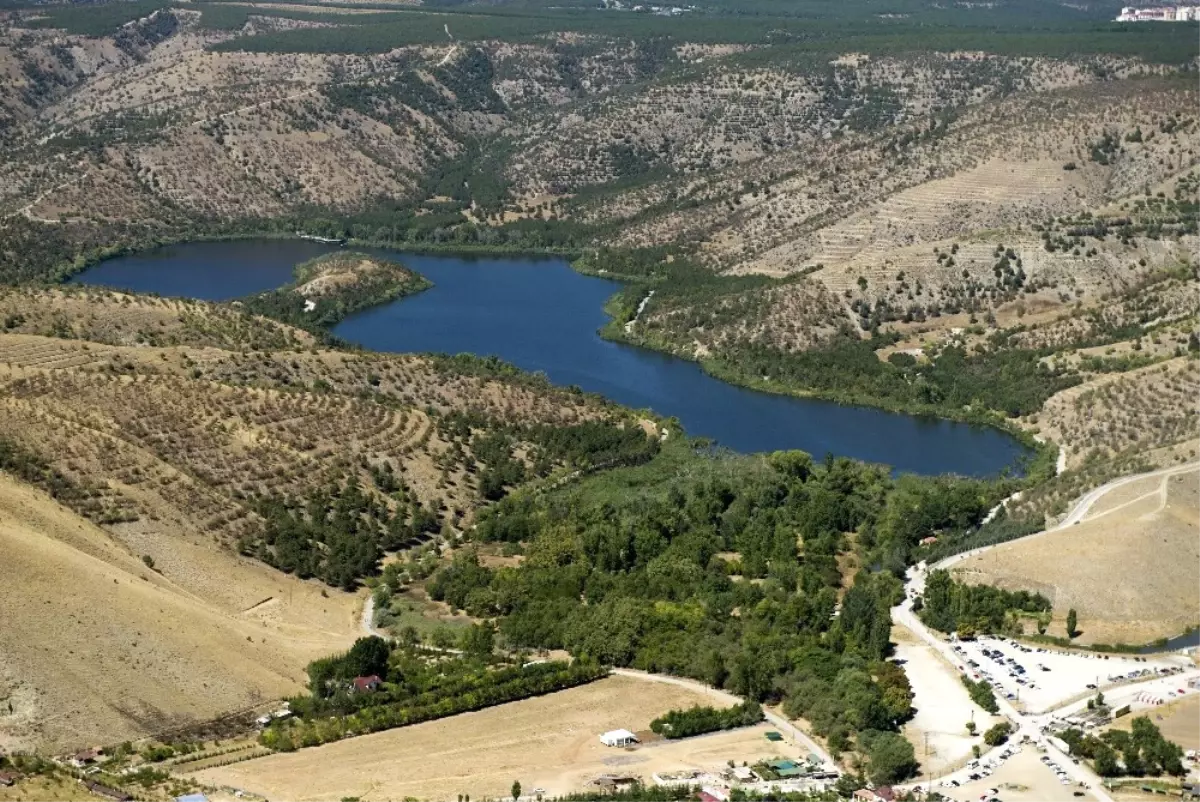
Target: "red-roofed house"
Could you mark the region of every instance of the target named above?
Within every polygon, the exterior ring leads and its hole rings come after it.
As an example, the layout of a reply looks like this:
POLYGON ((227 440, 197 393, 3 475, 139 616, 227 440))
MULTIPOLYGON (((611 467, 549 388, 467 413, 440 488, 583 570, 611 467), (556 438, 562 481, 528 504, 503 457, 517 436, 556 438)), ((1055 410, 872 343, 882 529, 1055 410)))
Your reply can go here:
POLYGON ((368 693, 373 692, 379 688, 382 683, 381 678, 376 675, 372 675, 364 677, 358 677, 353 680, 353 690, 357 693, 368 693))
POLYGON ((889 786, 883 786, 873 790, 865 789, 861 789, 853 793, 854 799, 860 802, 894 802, 895 798, 894 790, 889 786))

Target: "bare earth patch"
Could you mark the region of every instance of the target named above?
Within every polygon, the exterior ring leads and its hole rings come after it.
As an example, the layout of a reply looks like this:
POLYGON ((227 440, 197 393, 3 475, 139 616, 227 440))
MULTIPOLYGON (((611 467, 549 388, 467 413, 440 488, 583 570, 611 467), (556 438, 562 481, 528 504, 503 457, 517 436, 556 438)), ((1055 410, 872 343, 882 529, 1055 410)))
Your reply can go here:
POLYGON ((972 702, 957 673, 930 648, 902 627, 893 627, 893 638, 896 643, 896 657, 904 661, 903 668, 913 688, 915 715, 903 728, 904 735, 913 745, 923 775, 939 776, 964 765, 971 755, 971 745, 978 744, 983 748, 981 734, 1002 718, 988 714, 972 702), (965 728, 968 720, 975 722, 979 736, 971 737, 965 728))

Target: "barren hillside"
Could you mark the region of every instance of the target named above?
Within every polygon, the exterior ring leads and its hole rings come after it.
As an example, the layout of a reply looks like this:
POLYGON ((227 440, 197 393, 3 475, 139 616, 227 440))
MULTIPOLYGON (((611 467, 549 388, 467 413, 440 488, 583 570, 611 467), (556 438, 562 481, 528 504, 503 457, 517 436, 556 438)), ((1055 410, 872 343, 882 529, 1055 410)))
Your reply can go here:
POLYGON ((0 632, 0 693, 13 708, 0 714, 0 748, 54 751, 137 738, 262 704, 303 688, 305 663, 317 656, 345 646, 355 635, 354 597, 290 577, 219 551, 196 536, 178 537, 170 551, 187 568, 167 575, 148 567, 128 545, 57 503, 45 494, 0 473, 0 548, 6 556, 0 569, 0 602, 6 623, 0 632))

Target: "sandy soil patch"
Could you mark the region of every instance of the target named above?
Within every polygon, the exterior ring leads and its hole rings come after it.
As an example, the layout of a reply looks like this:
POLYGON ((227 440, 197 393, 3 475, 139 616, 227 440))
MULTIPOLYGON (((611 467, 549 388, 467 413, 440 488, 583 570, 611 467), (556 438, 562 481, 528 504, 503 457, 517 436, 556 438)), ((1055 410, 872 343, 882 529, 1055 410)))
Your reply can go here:
POLYGON ((952 570, 962 581, 1041 591, 1051 599, 1055 611, 1049 634, 1064 635, 1067 611, 1074 607, 1079 615, 1080 643, 1113 642, 1138 643, 1176 635, 1196 623, 1200 602, 1200 541, 1195 536, 1200 523, 1200 490, 1197 471, 1118 488, 1111 499, 1105 498, 1079 525, 1033 538, 1008 543, 962 561, 952 570))
POLYGON ((32 777, 23 780, 8 788, 0 788, 0 802, 34 802, 40 800, 54 800, 58 802, 87 802, 106 799, 92 794, 73 778, 56 778, 32 777))
POLYGON ((450 718, 200 772, 193 778, 200 782, 241 788, 273 798, 296 800, 322 800, 354 795, 369 801, 407 797, 452 799, 458 794, 505 797, 515 779, 530 791, 538 787, 553 795, 583 788, 604 773, 634 774, 649 780, 653 772, 686 768, 709 769, 724 767, 728 760, 751 761, 778 755, 797 757, 801 751, 786 743, 771 744, 763 735, 771 727, 764 725, 676 742, 660 741, 629 750, 605 748, 597 736, 608 729, 646 730, 652 719, 672 708, 714 703, 705 693, 679 686, 612 677, 579 688, 450 718))
POLYGON ((970 758, 972 744, 979 744, 985 751, 980 735, 1002 718, 988 714, 972 702, 957 673, 928 646, 903 627, 893 627, 893 638, 896 643, 896 657, 904 661, 904 669, 914 691, 915 717, 902 728, 906 738, 913 744, 923 774, 941 775, 964 764, 970 758), (979 735, 971 738, 966 729, 967 720, 975 721, 979 735))

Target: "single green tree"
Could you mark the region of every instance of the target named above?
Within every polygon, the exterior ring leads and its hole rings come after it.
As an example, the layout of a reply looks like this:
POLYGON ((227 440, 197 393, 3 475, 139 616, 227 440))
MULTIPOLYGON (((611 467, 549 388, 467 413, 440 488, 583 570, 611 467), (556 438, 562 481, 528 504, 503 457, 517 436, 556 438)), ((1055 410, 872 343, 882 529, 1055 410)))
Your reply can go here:
POLYGON ((520 781, 514 781, 511 788, 511 795, 513 800, 517 800, 521 795, 522 787, 520 781))
POLYGON ((1077 614, 1075 609, 1071 608, 1068 612, 1066 626, 1067 634, 1069 638, 1074 638, 1078 635, 1077 624, 1077 614))

